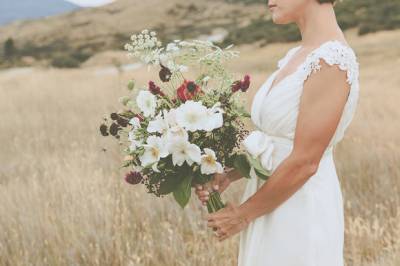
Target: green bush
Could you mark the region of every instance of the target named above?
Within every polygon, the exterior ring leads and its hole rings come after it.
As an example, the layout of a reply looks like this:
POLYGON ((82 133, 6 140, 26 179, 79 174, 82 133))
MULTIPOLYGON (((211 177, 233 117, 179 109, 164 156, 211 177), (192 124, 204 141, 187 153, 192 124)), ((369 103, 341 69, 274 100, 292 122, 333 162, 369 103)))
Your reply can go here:
POLYGON ((7 60, 11 59, 16 55, 17 51, 15 46, 14 41, 12 38, 8 38, 5 42, 4 44, 3 51, 3 57, 7 60))
POLYGON ((80 66, 80 62, 75 58, 71 56, 65 55, 60 55, 56 56, 52 59, 51 64, 52 66, 60 68, 76 68, 80 66))

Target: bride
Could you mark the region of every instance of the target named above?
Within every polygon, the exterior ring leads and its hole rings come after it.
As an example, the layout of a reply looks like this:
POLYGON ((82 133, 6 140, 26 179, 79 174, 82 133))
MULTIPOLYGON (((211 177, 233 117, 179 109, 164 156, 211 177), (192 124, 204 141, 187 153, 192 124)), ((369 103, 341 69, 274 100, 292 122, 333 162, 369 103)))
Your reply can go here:
MULTIPOLYGON (((343 266, 344 217, 342 195, 333 157, 333 149, 342 138, 354 115, 358 101, 359 89, 359 66, 355 53, 345 40, 344 35, 337 23, 333 7, 335 0, 271 0, 267 2, 275 24, 296 23, 300 30, 302 38, 301 45, 291 48, 277 64, 277 68, 260 87, 253 100, 251 108, 251 118, 256 128, 243 142, 245 149, 253 156, 259 158, 263 167, 272 171, 272 175, 265 181, 257 177, 253 168, 239 206, 229 202, 225 208, 206 216, 207 225, 214 229, 216 237, 221 241, 240 233, 240 242, 238 260, 238 266, 343 266)), ((232 169, 216 175, 211 185, 222 193, 232 182, 242 177, 237 171, 232 169)), ((208 191, 202 186, 196 186, 196 194, 204 205, 208 198, 208 191)))

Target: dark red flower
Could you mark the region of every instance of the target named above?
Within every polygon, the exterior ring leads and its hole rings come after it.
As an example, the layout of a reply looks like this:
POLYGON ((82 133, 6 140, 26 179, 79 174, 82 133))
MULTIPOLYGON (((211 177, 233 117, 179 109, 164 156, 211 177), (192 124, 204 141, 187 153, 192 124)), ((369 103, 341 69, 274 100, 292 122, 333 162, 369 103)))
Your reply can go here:
POLYGON ((160 87, 156 85, 153 81, 149 81, 149 89, 152 94, 157 95, 159 94, 160 96, 164 96, 166 95, 162 92, 160 87))
POLYGON ((235 92, 241 89, 241 81, 237 80, 239 81, 235 81, 232 85, 231 88, 232 92, 235 92))
POLYGON ((138 118, 141 123, 144 119, 144 116, 143 118, 141 114, 135 114, 134 116, 138 118))
POLYGON ((129 171, 125 176, 125 181, 130 184, 135 185, 133 184, 138 184, 142 181, 143 177, 141 173, 137 171, 129 171))
POLYGON ((108 129, 107 125, 103 124, 101 124, 100 127, 100 131, 102 135, 103 136, 107 136, 109 135, 108 130, 108 129))
POLYGON ((159 75, 160 79, 164 82, 168 82, 170 79, 172 74, 169 68, 168 68, 164 66, 160 63, 161 69, 159 73, 159 75))
POLYGON ((194 82, 192 81, 188 81, 185 79, 184 78, 184 82, 177 90, 177 96, 180 100, 184 102, 191 99, 197 94, 202 92, 200 87, 194 82))
POLYGON ((250 81, 250 77, 249 75, 245 75, 244 78, 245 79, 241 82, 241 86, 240 88, 242 91, 243 92, 247 91, 248 87, 249 89, 250 81))
POLYGON ((235 91, 241 90, 243 92, 247 91, 250 85, 250 77, 249 75, 245 75, 243 80, 238 80, 234 82, 233 83, 231 87, 232 92, 237 92, 235 91))

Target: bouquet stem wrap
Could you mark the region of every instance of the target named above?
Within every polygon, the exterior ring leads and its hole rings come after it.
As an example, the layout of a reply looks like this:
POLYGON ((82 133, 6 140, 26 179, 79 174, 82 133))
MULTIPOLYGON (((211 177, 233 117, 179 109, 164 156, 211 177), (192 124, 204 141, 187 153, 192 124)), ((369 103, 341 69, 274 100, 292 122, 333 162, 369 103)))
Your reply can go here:
POLYGON ((212 213, 217 211, 225 207, 226 206, 222 201, 220 194, 218 191, 212 191, 211 193, 210 191, 208 202, 207 200, 207 205, 208 213, 212 213))

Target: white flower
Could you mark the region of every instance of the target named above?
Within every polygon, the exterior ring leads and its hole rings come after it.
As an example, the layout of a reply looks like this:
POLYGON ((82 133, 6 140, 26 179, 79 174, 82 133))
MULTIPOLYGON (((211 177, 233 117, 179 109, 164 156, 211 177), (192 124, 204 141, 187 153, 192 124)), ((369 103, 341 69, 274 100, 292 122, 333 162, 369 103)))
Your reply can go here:
POLYGON ((197 102, 189 100, 177 108, 176 113, 176 120, 178 125, 190 131, 195 131, 201 129, 203 129, 203 125, 207 122, 205 120, 207 117, 207 108, 202 105, 201 101, 197 102))
POLYGON ((147 131, 151 133, 158 132, 163 134, 166 133, 169 127, 167 120, 163 118, 161 112, 156 116, 155 120, 150 121, 147 128, 147 131))
POLYGON ((142 145, 142 141, 137 139, 135 135, 136 131, 136 129, 131 130, 128 134, 128 140, 132 141, 131 142, 130 146, 129 147, 130 150, 133 151, 137 148, 137 147, 142 145))
POLYGON ((221 164, 215 160, 217 160, 217 159, 214 151, 208 148, 204 148, 205 155, 204 153, 201 158, 201 173, 204 174, 222 173, 223 172, 223 168, 221 164))
POLYGON ((141 90, 138 95, 136 99, 136 101, 137 105, 146 117, 151 116, 151 117, 155 115, 155 111, 157 103, 156 100, 156 96, 154 95, 150 92, 146 90, 141 90))
POLYGON ((141 166, 145 167, 151 164, 156 163, 152 166, 153 170, 158 172, 157 166, 157 162, 162 158, 166 157, 169 153, 168 154, 167 146, 165 142, 165 139, 160 137, 154 136, 149 136, 147 139, 146 144, 141 145, 143 146, 145 150, 144 152, 139 158, 141 162, 141 166))
POLYGON ((166 49, 167 52, 176 52, 180 50, 180 48, 174 43, 168 43, 166 49))
POLYGON ((163 109, 163 114, 164 118, 167 122, 170 127, 176 126, 177 125, 176 118, 176 109, 171 109, 169 110, 163 109))
POLYGON ((176 165, 181 166, 185 161, 190 165, 194 164, 193 163, 193 162, 200 163, 201 159, 201 152, 200 148, 196 145, 189 142, 184 138, 174 138, 168 145, 168 150, 172 155, 172 160, 174 165, 176 165))
POLYGON ((186 130, 181 127, 177 126, 172 126, 174 127, 169 128, 166 134, 166 138, 168 139, 168 142, 172 142, 177 138, 182 138, 186 140, 188 140, 188 134, 186 130))
POLYGON ((128 123, 133 125, 133 129, 134 128, 136 129, 141 127, 140 123, 140 119, 139 118, 135 116, 136 117, 134 117, 129 121, 130 122, 128 123))
POLYGON ((208 109, 207 110, 206 118, 205 120, 204 129, 207 131, 212 131, 213 129, 222 127, 223 123, 223 117, 222 113, 224 113, 224 109, 220 108, 221 103, 219 102, 217 102, 214 106, 208 109))
POLYGON ((183 72, 187 72, 188 70, 188 66, 184 65, 178 65, 177 67, 178 71, 183 72))

